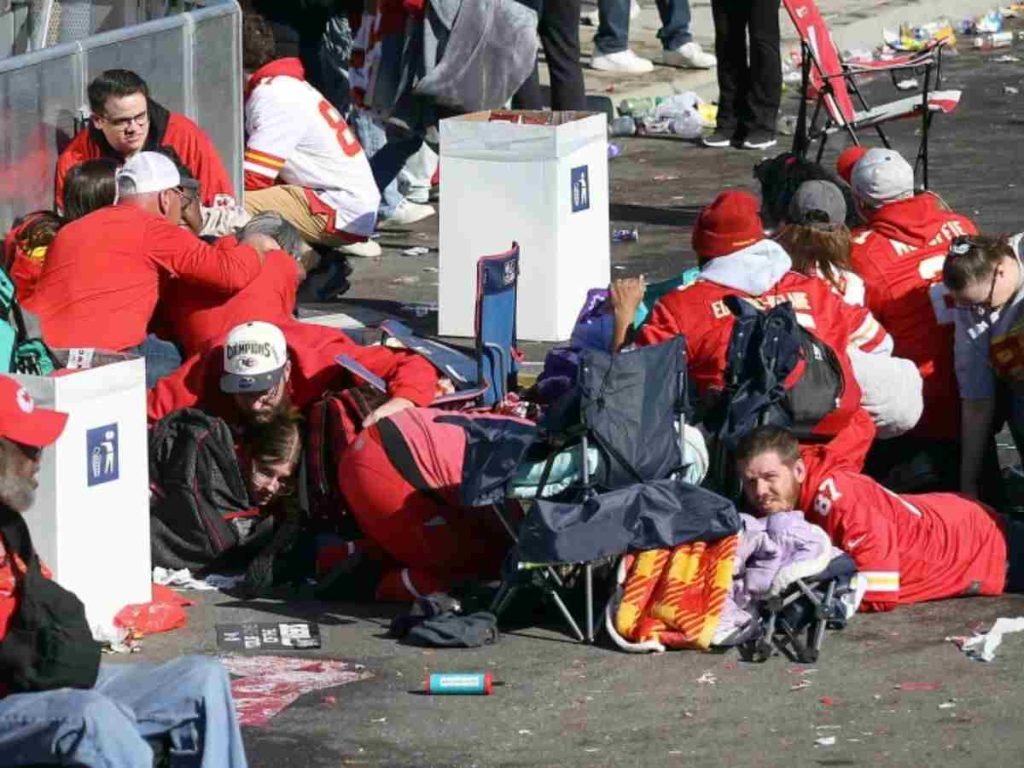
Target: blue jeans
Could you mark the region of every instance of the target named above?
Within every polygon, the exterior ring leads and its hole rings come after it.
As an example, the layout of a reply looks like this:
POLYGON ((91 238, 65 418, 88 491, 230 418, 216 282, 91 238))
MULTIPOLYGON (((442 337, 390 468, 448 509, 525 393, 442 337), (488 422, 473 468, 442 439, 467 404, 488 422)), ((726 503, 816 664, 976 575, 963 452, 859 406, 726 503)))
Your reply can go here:
MULTIPOLYGON (((629 47, 628 43, 630 0, 598 0, 599 18, 599 27, 594 39, 595 46, 600 53, 607 54, 623 51, 629 47)), ((688 0, 656 0, 662 26, 657 35, 661 41, 664 50, 673 50, 692 41, 690 30, 691 12, 688 0)))
POLYGON ((0 751, 4 765, 82 765, 91 768, 149 767, 153 762, 153 752, 145 738, 165 735, 170 745, 170 765, 174 768, 245 768, 247 764, 226 670, 216 659, 201 657, 182 657, 158 666, 139 664, 102 664, 97 684, 90 690, 62 689, 37 693, 19 693, 0 699, 0 751))
MULTIPOLYGON (((365 153, 370 160, 382 149, 386 146, 388 140, 386 130, 367 111, 360 109, 356 109, 352 112, 350 123, 365 153)), ((396 173, 396 177, 380 189, 382 199, 379 209, 379 218, 386 218, 392 215, 403 198, 399 190, 396 173)))
POLYGON ((183 360, 179 351, 175 345, 158 337, 154 334, 149 334, 142 344, 124 351, 142 356, 145 360, 146 376, 146 388, 151 389, 161 379, 169 375, 182 365, 183 360))

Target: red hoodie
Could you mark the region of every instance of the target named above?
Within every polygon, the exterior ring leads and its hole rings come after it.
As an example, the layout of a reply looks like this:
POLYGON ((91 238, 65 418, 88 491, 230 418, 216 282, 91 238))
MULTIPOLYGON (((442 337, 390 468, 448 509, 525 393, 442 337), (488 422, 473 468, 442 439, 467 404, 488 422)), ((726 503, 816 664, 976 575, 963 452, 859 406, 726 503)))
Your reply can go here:
POLYGON ((854 230, 851 239, 851 260, 853 268, 865 281, 867 307, 892 336, 894 343, 893 356, 910 359, 918 365, 923 379, 924 412, 920 421, 911 434, 942 440, 956 440, 959 435, 959 399, 953 360, 953 319, 952 302, 941 281, 942 268, 950 241, 958 235, 977 233, 977 228, 970 220, 949 210, 939 198, 929 192, 889 204, 873 212, 866 226, 854 230))
MULTIPOLYGON (((303 411, 329 389, 339 389, 352 384, 348 372, 338 366, 335 360, 338 355, 348 355, 387 381, 390 396, 408 399, 418 406, 428 405, 435 397, 437 381, 435 369, 425 360, 412 353, 388 349, 382 346, 364 347, 353 342, 341 331, 323 326, 290 321, 276 323, 285 335, 292 367, 287 387, 292 404, 303 411)), ((147 394, 148 419, 155 421, 175 410, 187 407, 199 407, 232 423, 237 422, 237 413, 231 396, 221 392, 219 383, 223 370, 223 337, 204 354, 194 356, 170 376, 160 380, 147 394)))
MULTIPOLYGON (((978 502, 958 494, 940 493, 913 495, 896 495, 859 471, 861 457, 850 455, 849 446, 863 444, 863 440, 845 432, 829 444, 803 448, 801 454, 807 468, 799 505, 809 521, 826 529, 834 545, 850 554, 868 585, 861 609, 868 611, 888 611, 899 605, 959 596, 1001 594, 1004 588, 1007 559, 1006 541, 995 511, 978 502)), ((866 414, 857 424, 857 430, 874 429, 866 414)))

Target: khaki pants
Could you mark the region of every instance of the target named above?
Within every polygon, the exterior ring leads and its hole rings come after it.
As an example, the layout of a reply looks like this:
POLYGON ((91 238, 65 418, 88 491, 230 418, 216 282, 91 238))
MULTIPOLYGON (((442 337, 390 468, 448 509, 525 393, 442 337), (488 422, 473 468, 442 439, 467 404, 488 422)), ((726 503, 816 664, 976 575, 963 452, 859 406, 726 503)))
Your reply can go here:
POLYGON ((351 243, 353 238, 337 233, 327 233, 328 217, 324 214, 314 214, 310 209, 304 188, 293 185, 276 185, 265 189, 246 192, 244 196, 244 207, 248 213, 254 215, 268 211, 277 212, 286 220, 297 228, 305 241, 309 243, 334 247, 351 243))

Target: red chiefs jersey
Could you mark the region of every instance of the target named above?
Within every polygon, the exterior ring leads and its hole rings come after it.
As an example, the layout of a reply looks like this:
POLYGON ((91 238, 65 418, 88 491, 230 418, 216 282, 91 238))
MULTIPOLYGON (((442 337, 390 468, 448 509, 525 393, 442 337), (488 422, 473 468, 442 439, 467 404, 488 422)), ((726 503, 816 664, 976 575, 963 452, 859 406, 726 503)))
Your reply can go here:
POLYGON ((997 514, 985 505, 958 494, 944 493, 897 495, 851 466, 842 450, 831 444, 804 448, 801 453, 808 470, 799 505, 809 520, 825 529, 835 545, 850 554, 868 585, 861 608, 870 611, 888 611, 899 605, 959 596, 1001 594, 1004 589, 1007 563, 1007 545, 997 514))
POLYGON ((727 352, 735 319, 723 301, 728 296, 739 296, 764 309, 787 301, 792 304, 798 322, 834 350, 842 368, 845 386, 840 407, 814 429, 821 434, 833 434, 846 423, 859 407, 861 394, 846 351, 850 343, 869 352, 885 340, 886 332, 865 308, 847 304, 824 280, 789 271, 768 291, 756 297, 703 278, 662 297, 654 307, 649 321, 641 330, 637 340, 640 345, 659 342, 681 333, 686 339, 689 369, 701 396, 710 390, 723 389, 727 352))
POLYGON ((855 229, 851 238, 851 260, 853 268, 865 281, 867 306, 894 339, 893 355, 914 361, 921 372, 923 383, 924 412, 912 434, 944 440, 956 440, 959 435, 959 401, 953 358, 954 314, 951 299, 941 280, 942 268, 950 241, 958 235, 975 234, 978 230, 970 220, 947 209, 941 200, 933 194, 925 193, 909 199, 889 204, 874 212, 866 227, 855 229))

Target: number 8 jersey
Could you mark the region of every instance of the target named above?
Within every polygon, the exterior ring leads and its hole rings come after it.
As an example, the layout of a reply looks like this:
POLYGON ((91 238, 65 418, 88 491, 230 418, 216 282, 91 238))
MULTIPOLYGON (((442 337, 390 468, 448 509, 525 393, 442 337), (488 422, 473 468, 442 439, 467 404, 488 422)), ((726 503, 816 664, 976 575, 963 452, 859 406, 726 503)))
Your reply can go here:
POLYGON ((967 218, 949 210, 938 196, 923 193, 910 198, 889 203, 870 214, 868 225, 854 230, 851 236, 851 261, 853 269, 865 282, 867 307, 893 338, 893 356, 911 359, 919 368, 923 381, 924 410, 920 421, 911 434, 945 441, 956 440, 959 435, 959 397, 953 364, 953 331, 954 313, 951 298, 942 285, 941 274, 949 243, 956 235, 977 234, 976 226, 967 218))
POLYGON ((245 190, 263 189, 277 182, 305 188, 312 213, 328 215, 327 232, 344 232, 364 239, 374 232, 380 195, 366 156, 354 134, 334 107, 305 79, 302 65, 298 58, 283 58, 269 63, 253 74, 248 83, 245 104, 245 127, 247 139, 244 160, 245 190))

